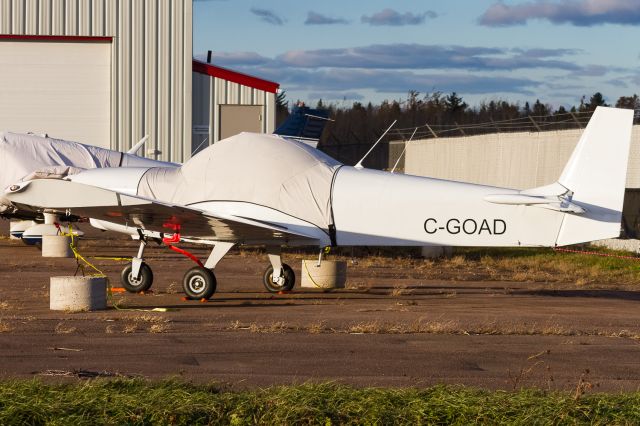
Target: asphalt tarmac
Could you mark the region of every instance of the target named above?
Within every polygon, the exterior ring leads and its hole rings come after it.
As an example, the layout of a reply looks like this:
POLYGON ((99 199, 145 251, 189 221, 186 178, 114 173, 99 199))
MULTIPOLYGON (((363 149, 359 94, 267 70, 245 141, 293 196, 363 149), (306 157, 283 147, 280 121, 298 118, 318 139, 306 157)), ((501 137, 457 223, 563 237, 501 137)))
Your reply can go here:
MULTIPOLYGON (((152 293, 144 295, 115 294, 112 301, 124 308, 82 313, 50 312, 47 287, 51 275, 73 275, 77 267, 74 259, 41 259, 38 249, 0 239, 0 356, 0 378, 41 378, 45 380, 72 380, 76 377, 119 376, 153 378, 179 377, 196 382, 222 382, 233 388, 242 388, 329 380, 359 386, 426 386, 440 383, 468 385, 492 389, 513 389, 521 387, 572 390, 584 382, 595 391, 637 390, 640 386, 640 292, 593 287, 536 283, 421 280, 418 274, 408 274, 405 266, 381 268, 366 262, 350 263, 347 289, 328 292, 298 287, 290 294, 274 295, 265 292, 260 279, 267 262, 266 255, 251 251, 233 252, 217 266, 218 290, 210 302, 182 301, 181 276, 191 265, 190 261, 161 247, 149 249, 148 260, 156 278, 152 293), (169 312, 149 312, 154 308, 167 308, 169 312)), ((136 245, 122 239, 88 242, 82 250, 84 255, 134 255, 136 245)), ((96 265, 107 273, 116 286, 123 263, 97 259, 96 265)), ((284 256, 300 277, 300 256, 284 256)))

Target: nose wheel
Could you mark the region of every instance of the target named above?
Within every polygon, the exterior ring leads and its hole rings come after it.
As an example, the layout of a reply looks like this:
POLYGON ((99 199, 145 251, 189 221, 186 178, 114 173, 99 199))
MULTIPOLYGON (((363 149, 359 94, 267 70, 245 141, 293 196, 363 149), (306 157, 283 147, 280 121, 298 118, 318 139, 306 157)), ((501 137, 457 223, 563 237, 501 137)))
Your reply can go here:
POLYGON ((151 269, 144 261, 140 266, 139 272, 137 278, 133 273, 133 268, 131 264, 124 268, 121 273, 121 282, 123 286, 128 292, 137 293, 147 291, 153 285, 153 274, 151 269))
POLYGON ((217 282, 213 271, 204 267, 196 266, 186 272, 183 279, 183 289, 187 297, 188 298, 194 300, 208 299, 212 297, 216 290, 217 282))

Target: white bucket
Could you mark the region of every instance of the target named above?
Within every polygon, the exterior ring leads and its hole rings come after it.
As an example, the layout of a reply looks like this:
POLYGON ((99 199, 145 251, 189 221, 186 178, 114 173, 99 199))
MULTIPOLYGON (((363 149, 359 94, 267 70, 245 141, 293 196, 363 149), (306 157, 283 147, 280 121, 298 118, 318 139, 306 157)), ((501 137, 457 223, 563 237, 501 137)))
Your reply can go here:
POLYGON ((42 235, 42 257, 55 258, 71 258, 75 256, 70 246, 71 241, 71 237, 59 235, 42 235))
POLYGON ((301 275, 301 287, 306 288, 318 288, 325 289, 344 288, 347 276, 347 263, 344 261, 329 261, 323 260, 319 266, 316 260, 302 260, 301 275))
POLYGON ((106 309, 106 291, 107 287, 106 278, 100 277, 90 277, 63 276, 59 277, 51 277, 50 282, 50 309, 57 311, 90 311, 106 309))

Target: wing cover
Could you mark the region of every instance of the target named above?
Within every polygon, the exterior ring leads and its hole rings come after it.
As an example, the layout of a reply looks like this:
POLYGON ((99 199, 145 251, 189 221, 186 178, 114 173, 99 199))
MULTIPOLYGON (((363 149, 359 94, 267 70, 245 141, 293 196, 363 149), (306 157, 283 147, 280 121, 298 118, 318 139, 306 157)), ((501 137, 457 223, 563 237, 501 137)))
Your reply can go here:
POLYGON ((182 235, 192 238, 207 240, 226 241, 240 243, 257 243, 267 241, 279 240, 283 243, 291 241, 304 241, 310 243, 315 242, 315 238, 288 229, 278 225, 255 221, 251 219, 219 214, 213 214, 192 208, 164 203, 139 197, 135 197, 96 187, 62 180, 35 180, 13 186, 7 191, 6 196, 19 207, 26 210, 52 210, 57 212, 96 219, 158 232, 169 232, 178 225, 182 235))

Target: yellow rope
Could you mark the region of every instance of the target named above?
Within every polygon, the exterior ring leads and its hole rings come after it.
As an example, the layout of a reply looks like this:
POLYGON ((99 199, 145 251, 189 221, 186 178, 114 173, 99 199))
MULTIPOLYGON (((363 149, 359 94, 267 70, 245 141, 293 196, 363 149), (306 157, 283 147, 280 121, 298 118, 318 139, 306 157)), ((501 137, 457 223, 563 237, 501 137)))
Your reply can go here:
POLYGON ((307 275, 311 281, 317 288, 324 289, 324 287, 317 284, 310 273, 307 265, 307 261, 303 260, 303 264, 304 264, 307 275))
POLYGON ((97 260, 110 260, 124 262, 128 262, 132 261, 132 258, 130 257, 109 257, 97 256, 93 256, 90 258, 97 260))
MULTIPOLYGON (((136 308, 124 308, 120 307, 113 297, 113 293, 111 283, 107 275, 90 262, 83 256, 79 252, 75 244, 75 239, 70 222, 68 226, 69 232, 65 234, 62 230, 60 226, 58 226, 58 232, 63 236, 71 237, 70 247, 75 257, 78 266, 76 270, 76 275, 79 269, 82 270, 83 276, 85 275, 85 265, 97 272, 98 273, 91 276, 95 277, 104 278, 107 285, 107 297, 112 306, 117 310, 135 311, 144 312, 166 312, 170 310, 166 308, 140 309, 136 308), (84 266, 81 262, 84 262, 84 266)), ((115 257, 92 257, 95 259, 102 260, 131 261, 131 258, 115 257)))

